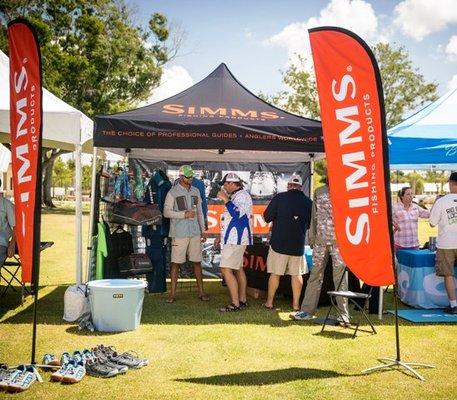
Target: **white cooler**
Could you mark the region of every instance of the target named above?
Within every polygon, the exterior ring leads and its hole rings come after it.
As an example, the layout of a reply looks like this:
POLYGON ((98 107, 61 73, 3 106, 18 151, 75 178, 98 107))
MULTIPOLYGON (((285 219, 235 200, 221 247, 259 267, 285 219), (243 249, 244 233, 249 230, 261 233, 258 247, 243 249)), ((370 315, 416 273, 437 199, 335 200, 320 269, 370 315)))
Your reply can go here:
POLYGON ((87 283, 89 295, 89 299, 93 323, 96 330, 100 331, 109 332, 131 331, 137 329, 140 323, 146 282, 141 280, 119 279, 105 279, 101 280, 91 281, 87 283))

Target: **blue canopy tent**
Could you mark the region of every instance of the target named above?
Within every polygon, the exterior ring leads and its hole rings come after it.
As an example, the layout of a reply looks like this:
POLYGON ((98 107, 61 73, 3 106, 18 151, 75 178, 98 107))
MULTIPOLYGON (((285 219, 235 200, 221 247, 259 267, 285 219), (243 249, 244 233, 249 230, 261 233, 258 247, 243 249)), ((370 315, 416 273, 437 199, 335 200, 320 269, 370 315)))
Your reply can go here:
POLYGON ((428 169, 451 170, 457 169, 457 89, 453 89, 437 100, 411 116, 396 126, 388 130, 390 162, 392 169, 428 169))

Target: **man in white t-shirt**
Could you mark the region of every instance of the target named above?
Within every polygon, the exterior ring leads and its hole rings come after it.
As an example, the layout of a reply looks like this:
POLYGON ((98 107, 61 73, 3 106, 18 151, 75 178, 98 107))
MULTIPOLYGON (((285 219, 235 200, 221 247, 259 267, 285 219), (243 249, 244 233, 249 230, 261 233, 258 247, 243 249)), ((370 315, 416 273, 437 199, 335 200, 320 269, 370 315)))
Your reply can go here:
POLYGON ((457 259, 457 171, 450 174, 449 183, 450 194, 446 195, 435 202, 431 211, 429 222, 432 227, 438 226, 438 230, 436 260, 436 272, 437 276, 443 276, 446 290, 451 305, 443 311, 450 314, 457 314, 456 287, 454 273, 454 266, 457 259))

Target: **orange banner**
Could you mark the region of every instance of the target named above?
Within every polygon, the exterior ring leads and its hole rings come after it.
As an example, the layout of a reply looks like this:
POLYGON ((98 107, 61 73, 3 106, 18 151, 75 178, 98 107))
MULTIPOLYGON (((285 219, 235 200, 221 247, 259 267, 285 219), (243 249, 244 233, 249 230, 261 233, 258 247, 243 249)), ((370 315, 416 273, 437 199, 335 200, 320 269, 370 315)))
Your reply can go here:
POLYGON ((39 259, 41 188, 41 147, 42 113, 41 58, 37 40, 32 27, 24 20, 16 20, 8 25, 9 56, 10 72, 10 118, 11 148, 16 225, 15 230, 22 269, 22 282, 32 282, 32 274, 33 268, 38 268, 39 259))
POLYGON ((390 197, 388 182, 388 161, 384 106, 380 74, 374 57, 368 46, 356 35, 342 28, 325 27, 310 30, 310 39, 317 81, 326 155, 336 237, 341 254, 346 264, 357 277, 368 284, 376 286, 392 284, 394 282, 390 212, 390 197))
MULTIPOLYGON (((206 232, 209 234, 220 234, 221 230, 220 222, 226 206, 219 204, 208 204, 208 229, 206 232)), ((256 235, 262 234, 264 235, 270 233, 270 224, 266 223, 263 218, 263 214, 268 204, 262 204, 260 205, 253 205, 253 213, 252 220, 253 234, 256 235)))

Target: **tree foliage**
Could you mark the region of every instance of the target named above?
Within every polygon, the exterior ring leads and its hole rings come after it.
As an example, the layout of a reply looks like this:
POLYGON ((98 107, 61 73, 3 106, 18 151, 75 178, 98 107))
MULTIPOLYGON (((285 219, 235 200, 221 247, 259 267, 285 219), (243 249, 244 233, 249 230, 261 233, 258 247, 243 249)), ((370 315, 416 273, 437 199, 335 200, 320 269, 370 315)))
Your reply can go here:
POLYGON ((160 14, 153 14, 149 22, 149 30, 133 25, 130 9, 119 0, 10 0, 1 2, 0 17, 0 48, 7 53, 7 23, 17 17, 25 17, 36 27, 42 54, 44 86, 53 93, 89 116, 120 111, 133 107, 140 101, 147 99, 153 87, 161 80, 161 65, 167 61, 167 49, 165 43, 169 35, 166 17, 160 14))
MULTIPOLYGON (((147 29, 135 25, 132 19, 132 11, 124 4, 123 0, 0 0, 0 49, 7 53, 7 23, 18 17, 23 17, 29 20, 36 28, 41 50, 44 87, 91 118, 98 114, 105 114, 117 112, 132 108, 140 101, 147 100, 153 88, 161 81, 162 65, 169 59, 169 50, 166 44, 169 34, 167 18, 157 12, 151 16, 147 29)), ((51 190, 52 167, 57 157, 67 151, 57 149, 44 149, 43 166, 44 175, 43 188, 43 204, 52 207, 51 190)))
MULTIPOLYGON (((406 49, 402 47, 394 48, 389 44, 378 43, 372 49, 379 65, 384 91, 387 126, 389 128, 397 124, 410 112, 429 101, 436 100, 437 85, 433 83, 426 83, 422 74, 414 67, 406 49)), ((307 59, 300 57, 298 64, 292 65, 283 73, 283 81, 289 89, 280 92, 272 96, 261 94, 262 98, 291 112, 310 118, 319 118, 320 114, 314 73, 305 68, 307 59)))
POLYGON ((424 78, 419 69, 414 67, 407 51, 404 47, 393 48, 389 43, 378 43, 372 49, 379 66, 381 75, 384 93, 387 125, 388 128, 396 125, 403 120, 407 113, 423 105, 427 102, 436 100, 437 96, 436 92, 437 88, 437 84, 433 83, 426 83, 424 78))

